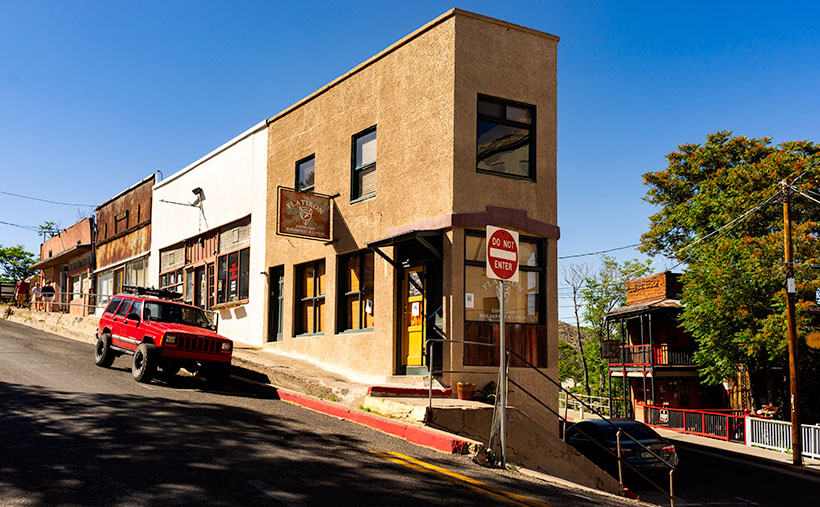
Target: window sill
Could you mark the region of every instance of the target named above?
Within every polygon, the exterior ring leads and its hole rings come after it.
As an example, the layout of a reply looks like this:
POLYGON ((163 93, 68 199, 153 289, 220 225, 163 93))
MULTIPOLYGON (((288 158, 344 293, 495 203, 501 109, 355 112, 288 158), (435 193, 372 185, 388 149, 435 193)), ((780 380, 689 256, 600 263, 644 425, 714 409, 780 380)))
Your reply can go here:
POLYGON ((245 305, 249 302, 249 299, 243 299, 241 300, 233 301, 225 303, 216 304, 211 307, 211 310, 219 310, 228 309, 245 305))
POLYGON ((353 204, 372 198, 376 196, 375 192, 363 196, 352 200, 351 199, 350 203, 353 204))
POLYGON ((337 334, 341 335, 348 334, 354 334, 372 332, 374 331, 374 327, 369 327, 371 328, 355 329, 349 329, 341 331, 340 330, 337 334))
POLYGON ((308 333, 298 334, 293 337, 295 338, 304 338, 309 337, 324 336, 326 332, 317 332, 315 333, 308 333))
POLYGON ((506 173, 498 172, 476 168, 476 172, 480 174, 484 174, 498 176, 518 180, 532 182, 534 183, 537 182, 536 178, 533 176, 524 176, 506 173))

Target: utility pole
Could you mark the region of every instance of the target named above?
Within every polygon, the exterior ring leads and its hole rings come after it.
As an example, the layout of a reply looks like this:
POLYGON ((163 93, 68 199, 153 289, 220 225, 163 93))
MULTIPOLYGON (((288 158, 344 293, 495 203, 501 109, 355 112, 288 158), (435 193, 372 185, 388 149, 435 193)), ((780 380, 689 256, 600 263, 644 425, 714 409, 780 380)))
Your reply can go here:
POLYGON ((784 225, 784 240, 785 266, 787 281, 787 312, 789 367, 790 371, 791 415, 793 465, 802 466, 802 429, 800 417, 799 383, 798 370, 798 348, 795 318, 795 295, 796 289, 793 270, 793 254, 789 187, 787 181, 783 179, 781 183, 784 195, 783 205, 784 225))

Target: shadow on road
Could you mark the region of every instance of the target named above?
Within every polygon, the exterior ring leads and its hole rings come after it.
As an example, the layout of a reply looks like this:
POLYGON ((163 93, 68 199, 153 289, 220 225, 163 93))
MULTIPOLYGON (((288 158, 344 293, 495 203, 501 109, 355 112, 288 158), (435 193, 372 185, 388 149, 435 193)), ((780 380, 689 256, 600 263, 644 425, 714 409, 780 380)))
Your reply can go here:
MULTIPOLYGON (((297 495, 306 499, 321 491, 321 497, 342 499, 350 494, 350 483, 367 484, 369 473, 379 473, 331 450, 339 447, 364 452, 370 450, 363 441, 327 427, 315 428, 296 420, 237 407, 128 395, 70 393, 0 382, 0 439, 3 443, 0 461, 0 497, 26 497, 34 504, 70 505, 121 504, 162 505, 205 503, 212 505, 247 504, 249 491, 247 481, 255 478, 275 484, 289 478, 297 495)), ((432 499, 436 491, 419 488, 414 500, 432 499)))

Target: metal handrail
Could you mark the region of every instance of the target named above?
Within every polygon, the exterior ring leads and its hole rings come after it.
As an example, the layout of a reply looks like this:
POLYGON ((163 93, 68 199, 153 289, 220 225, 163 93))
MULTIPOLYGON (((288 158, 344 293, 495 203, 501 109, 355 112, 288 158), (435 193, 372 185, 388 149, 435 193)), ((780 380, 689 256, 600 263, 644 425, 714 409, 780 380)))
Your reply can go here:
MULTIPOLYGON (((661 492, 669 495, 670 507, 674 507, 674 474, 676 467, 637 440, 627 432, 614 425, 610 420, 576 396, 542 371, 509 347, 505 347, 507 356, 511 354, 521 361, 526 367, 534 371, 569 396, 605 421, 616 430, 616 437, 619 446, 621 432, 639 446, 670 468, 669 473, 670 482, 669 493, 627 462, 623 462, 621 454, 616 454, 599 442, 593 440, 591 436, 579 428, 578 431, 617 459, 620 468, 623 463, 661 492)), ((434 371, 432 361, 432 344, 438 342, 443 343, 458 343, 479 345, 483 346, 500 347, 500 345, 496 344, 463 340, 455 340, 439 338, 426 339, 427 355, 429 397, 428 401, 430 418, 432 415, 432 375, 434 371)), ((510 382, 540 405, 558 417, 563 423, 565 432, 567 423, 566 418, 561 415, 513 380, 507 377, 510 382)), ((623 477, 620 473, 619 482, 623 489, 623 477)))
MULTIPOLYGON (((33 300, 33 294, 28 294, 31 296, 27 302, 29 308, 36 304, 55 306, 59 307, 57 311, 46 310, 49 313, 62 313, 66 311, 61 308, 63 307, 67 308, 73 306, 92 308, 104 308, 110 300, 121 293, 107 294, 87 292, 53 292, 55 298, 49 301, 43 300, 42 293, 38 300, 33 300), (58 296, 66 296, 64 295, 72 296, 76 295, 77 297, 73 299, 64 301, 60 300, 58 296), (95 304, 74 301, 80 300, 95 299, 95 304)), ((201 308, 208 316, 213 324, 218 325, 219 315, 217 311, 201 308)), ((184 304, 192 304, 181 300, 177 302, 184 304)), ((34 311, 41 311, 35 308, 34 311)))

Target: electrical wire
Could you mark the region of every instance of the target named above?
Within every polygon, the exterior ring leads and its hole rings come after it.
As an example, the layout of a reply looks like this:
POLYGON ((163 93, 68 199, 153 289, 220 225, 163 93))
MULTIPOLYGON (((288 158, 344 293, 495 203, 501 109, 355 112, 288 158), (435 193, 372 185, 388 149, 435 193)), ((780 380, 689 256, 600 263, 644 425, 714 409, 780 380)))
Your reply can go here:
POLYGON ((13 193, 0 190, 0 194, 8 195, 20 198, 53 204, 60 205, 78 207, 88 207, 95 208, 96 205, 81 204, 73 203, 69 203, 56 201, 45 199, 38 198, 24 195, 13 193))
POLYGON ((558 259, 565 259, 581 257, 601 254, 625 249, 629 248, 633 248, 642 244, 640 243, 636 243, 629 245, 615 248, 593 252, 578 254, 563 256, 559 256, 558 259))
POLYGON ((11 226, 27 230, 38 232, 40 231, 39 227, 35 226, 30 226, 18 224, 11 223, 3 221, 0 221, 0 224, 11 226))

